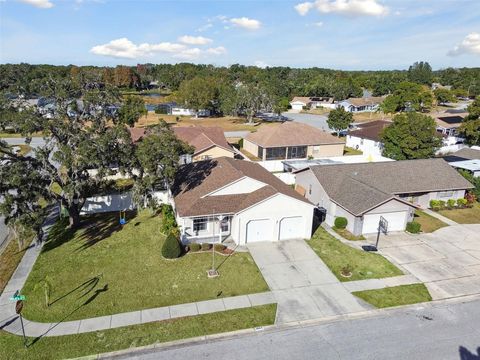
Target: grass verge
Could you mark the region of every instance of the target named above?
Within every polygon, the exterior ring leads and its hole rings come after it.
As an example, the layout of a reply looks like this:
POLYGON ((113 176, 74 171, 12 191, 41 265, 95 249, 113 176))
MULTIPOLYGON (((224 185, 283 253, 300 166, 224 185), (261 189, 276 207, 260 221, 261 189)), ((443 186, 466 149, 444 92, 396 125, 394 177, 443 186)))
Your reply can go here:
POLYGON ((425 285, 423 284, 412 284, 410 285, 404 285, 379 289, 354 292, 352 294, 372 305, 378 308, 382 308, 412 304, 431 301, 432 299, 425 285))
POLYGON ((480 223, 480 203, 474 203, 472 208, 457 209, 447 210, 442 210, 438 211, 438 213, 458 223, 463 224, 471 224, 480 223))
POLYGON ((365 240, 365 237, 362 235, 356 236, 352 234, 352 233, 345 229, 341 229, 334 227, 331 228, 338 234, 344 238, 348 240, 353 241, 365 240))
POLYGON ((425 233, 430 233, 435 231, 443 227, 447 226, 447 224, 436 218, 422 211, 417 209, 414 216, 414 221, 420 223, 421 227, 421 231, 425 233))
POLYGON ((249 308, 233 310, 215 313, 175 319, 82 334, 53 337, 44 337, 39 339, 29 338, 28 343, 32 345, 25 349, 23 345, 22 337, 0 331, 0 359, 60 359, 77 357, 112 351, 189 338, 262 326, 270 325, 274 323, 276 311, 276 305, 272 304, 249 308))
MULTIPOLYGON (((22 258, 24 254, 24 250, 18 250, 18 243, 13 239, 9 241, 4 250, 0 255, 0 294, 2 293, 8 282, 16 269, 22 258)), ((25 246, 27 247, 30 242, 25 246)))
POLYGON ((368 253, 358 249, 353 248, 341 242, 331 235, 324 229, 320 227, 308 243, 317 254, 325 263, 340 281, 348 281, 389 277, 403 275, 401 271, 382 256, 378 254, 368 253), (345 277, 341 275, 343 269, 348 269, 351 273, 351 277, 345 277))
POLYGON ((215 265, 220 273, 218 278, 208 280, 206 271, 212 267, 212 255, 208 253, 181 257, 175 260, 166 260, 161 255, 161 250, 165 237, 159 230, 161 226, 161 217, 153 214, 149 210, 138 213, 127 213, 127 224, 123 226, 119 225, 119 213, 107 213, 85 217, 80 228, 74 232, 66 228, 67 220, 58 222, 53 228, 26 282, 22 294, 26 295, 29 300, 24 309, 24 317, 32 321, 51 322, 81 319, 118 313, 266 291, 268 287, 249 253, 236 253, 227 257, 217 257, 215 265), (42 284, 46 278, 50 289, 49 307, 47 307, 43 287, 36 284, 42 284))

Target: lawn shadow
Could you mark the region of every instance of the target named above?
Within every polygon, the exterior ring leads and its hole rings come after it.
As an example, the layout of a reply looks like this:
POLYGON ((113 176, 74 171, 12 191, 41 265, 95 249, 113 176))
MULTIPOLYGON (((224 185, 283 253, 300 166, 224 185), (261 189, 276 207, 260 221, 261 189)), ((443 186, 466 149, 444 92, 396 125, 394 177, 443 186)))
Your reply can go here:
POLYGON ((231 254, 230 254, 226 256, 224 256, 224 258, 216 268, 217 271, 221 268, 226 261, 230 259, 231 256, 235 254, 235 250, 237 249, 238 245, 236 245, 231 254))
POLYGON ((51 306, 61 300, 72 294, 78 290, 83 289, 85 289, 81 291, 86 291, 79 298, 86 296, 89 293, 97 286, 99 282, 102 275, 103 274, 100 274, 87 280, 75 288, 61 296, 56 299, 49 304, 51 306))
POLYGON ((47 239, 44 244, 42 248, 42 252, 46 252, 54 249, 60 246, 69 241, 74 237, 76 230, 70 228, 69 225, 68 219, 65 218, 58 220, 58 222, 50 228, 47 239))

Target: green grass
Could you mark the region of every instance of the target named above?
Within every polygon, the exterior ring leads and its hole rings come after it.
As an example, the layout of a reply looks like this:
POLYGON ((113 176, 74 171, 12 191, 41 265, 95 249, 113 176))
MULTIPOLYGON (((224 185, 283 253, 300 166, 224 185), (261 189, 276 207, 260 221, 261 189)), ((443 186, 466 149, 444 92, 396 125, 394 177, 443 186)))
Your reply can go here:
POLYGON ((320 227, 308 243, 317 254, 325 263, 340 281, 348 281, 397 276, 403 274, 400 270, 379 254, 370 253, 354 248, 342 243, 331 235, 324 229, 320 227), (347 278, 341 275, 341 270, 346 267, 351 268, 352 276, 347 278))
POLYGON ((55 225, 25 285, 22 293, 27 296, 28 301, 25 305, 24 312, 25 317, 33 321, 50 322, 80 319, 150 308, 266 291, 268 287, 249 253, 236 253, 228 257, 216 256, 216 263, 220 276, 214 279, 208 279, 206 273, 211 266, 212 257, 211 253, 186 255, 176 260, 162 259, 161 250, 165 237, 160 233, 161 219, 147 211, 137 214, 127 213, 127 224, 122 228, 118 223, 118 213, 113 213, 91 216, 85 219, 81 228, 75 232, 65 229, 67 220, 60 222, 55 225), (42 288, 34 287, 48 276, 51 287, 50 306, 46 307, 42 288))
POLYGON ((343 155, 362 155, 363 153, 362 151, 352 148, 348 147, 344 147, 344 151, 343 155))
MULTIPOLYGON (((0 295, 7 284, 21 260, 24 254, 24 250, 19 250, 19 248, 16 240, 12 238, 9 242, 6 247, 0 255, 0 295)), ((31 238, 25 242, 24 247, 26 248, 31 242, 31 238)))
POLYGON ((436 218, 422 211, 417 209, 414 216, 414 221, 420 223, 421 227, 421 231, 425 233, 430 233, 435 231, 443 227, 447 226, 447 224, 436 218))
POLYGON ((32 149, 32 147, 28 145, 24 144, 16 145, 19 149, 18 152, 19 155, 24 156, 28 154, 32 149))
POLYGON ((331 228, 338 234, 344 238, 348 240, 353 241, 365 240, 365 237, 362 235, 356 236, 352 234, 352 233, 345 229, 341 229, 334 227, 331 228))
POLYGON ((474 203, 472 208, 457 209, 447 210, 442 210, 438 211, 438 213, 458 223, 463 224, 471 224, 480 223, 480 203, 474 203))
MULTIPOLYGON (((42 359, 60 359, 77 357, 107 352, 188 338, 261 326, 266 326, 274 323, 276 311, 276 304, 255 307, 195 316, 144 324, 88 333, 55 337, 42 337, 26 349, 23 346, 22 337, 9 334, 4 331, 0 331, 0 359, 27 359, 31 360, 42 359)), ((29 338, 27 343, 31 344, 35 339, 29 338)))
POLYGON ((412 304, 431 301, 432 298, 424 284, 413 284, 411 285, 404 285, 379 289, 354 292, 352 294, 358 297, 372 305, 378 308, 382 308, 412 304))

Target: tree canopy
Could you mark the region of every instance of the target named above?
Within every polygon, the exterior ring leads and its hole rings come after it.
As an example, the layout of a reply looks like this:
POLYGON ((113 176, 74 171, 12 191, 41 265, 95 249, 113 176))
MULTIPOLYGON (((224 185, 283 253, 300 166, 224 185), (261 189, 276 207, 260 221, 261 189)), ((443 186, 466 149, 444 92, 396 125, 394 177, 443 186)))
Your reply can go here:
POLYGON ((399 84, 391 95, 387 96, 381 106, 382 111, 386 113, 394 113, 408 110, 423 111, 430 109, 433 102, 433 97, 431 91, 423 86, 416 83, 408 82, 403 82, 399 84))
POLYGON ((432 69, 429 63, 421 61, 415 63, 409 67, 408 72, 408 79, 413 82, 426 85, 430 85, 432 83, 433 75, 432 69))
POLYGON ((415 112, 409 112, 395 115, 392 124, 384 129, 381 134, 381 138, 384 145, 383 155, 396 160, 422 159, 434 157, 436 150, 441 146, 442 140, 437 134, 435 121, 429 116, 415 112))
POLYGON ((353 114, 347 111, 342 107, 334 109, 329 113, 327 120, 328 127, 334 130, 337 134, 341 131, 347 129, 349 125, 353 122, 353 114))
POLYGON ((469 113, 465 118, 463 123, 459 130, 459 134, 465 138, 467 144, 472 145, 480 145, 480 95, 468 106, 467 110, 469 113))
POLYGON ((435 97, 438 104, 445 104, 451 102, 456 102, 456 98, 453 92, 450 90, 443 88, 438 88, 433 91, 435 97))

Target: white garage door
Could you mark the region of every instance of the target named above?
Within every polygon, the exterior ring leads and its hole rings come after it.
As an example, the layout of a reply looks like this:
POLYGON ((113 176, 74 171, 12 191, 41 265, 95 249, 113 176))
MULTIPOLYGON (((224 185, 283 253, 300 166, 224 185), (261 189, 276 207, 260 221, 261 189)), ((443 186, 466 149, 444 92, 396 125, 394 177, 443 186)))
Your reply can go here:
POLYGON ((383 216, 388 222, 388 232, 393 231, 401 231, 405 230, 406 218, 408 213, 405 211, 401 212, 395 212, 379 214, 370 214, 364 216, 363 229, 363 233, 367 234, 370 233, 375 233, 378 231, 378 227, 380 216, 383 216))
POLYGON ((280 222, 279 240, 298 239, 302 238, 304 233, 304 221, 303 217, 290 217, 282 219, 280 222))
POLYGON ((249 243, 261 241, 273 241, 273 221, 270 219, 261 219, 259 220, 252 220, 247 223, 247 235, 246 242, 249 243))

